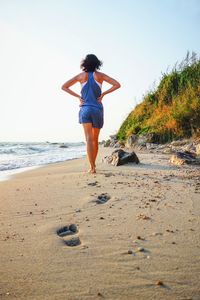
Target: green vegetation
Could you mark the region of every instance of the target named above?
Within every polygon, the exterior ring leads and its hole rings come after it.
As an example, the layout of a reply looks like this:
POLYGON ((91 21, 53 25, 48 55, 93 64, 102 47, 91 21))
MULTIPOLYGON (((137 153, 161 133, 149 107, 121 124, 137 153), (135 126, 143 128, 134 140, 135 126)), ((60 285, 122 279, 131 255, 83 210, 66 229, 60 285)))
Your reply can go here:
POLYGON ((153 91, 148 92, 144 97, 142 102, 135 107, 122 124, 117 134, 118 140, 126 140, 131 134, 141 135, 149 133, 153 134, 158 142, 162 143, 181 138, 195 137, 200 135, 200 60, 194 52, 191 54, 188 52, 185 59, 177 66, 177 63, 172 70, 163 74, 158 87, 153 91))

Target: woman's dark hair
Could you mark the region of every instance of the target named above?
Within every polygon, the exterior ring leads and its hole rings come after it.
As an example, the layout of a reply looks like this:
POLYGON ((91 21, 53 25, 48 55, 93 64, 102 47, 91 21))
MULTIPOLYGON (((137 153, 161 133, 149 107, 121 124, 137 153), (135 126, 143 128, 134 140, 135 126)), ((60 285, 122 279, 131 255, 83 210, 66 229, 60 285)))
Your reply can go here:
POLYGON ((93 72, 97 69, 101 69, 99 68, 101 67, 103 63, 93 54, 90 54, 86 55, 85 59, 83 59, 80 66, 83 71, 88 72, 93 72))

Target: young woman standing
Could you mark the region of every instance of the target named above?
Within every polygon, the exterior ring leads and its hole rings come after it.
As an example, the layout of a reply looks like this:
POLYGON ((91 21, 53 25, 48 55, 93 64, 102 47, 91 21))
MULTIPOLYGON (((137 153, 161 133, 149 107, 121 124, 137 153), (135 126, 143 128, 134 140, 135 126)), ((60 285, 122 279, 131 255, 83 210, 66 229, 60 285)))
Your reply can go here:
POLYGON ((105 95, 112 92, 120 87, 120 83, 114 79, 105 74, 101 72, 97 71, 102 66, 102 62, 93 54, 88 54, 85 58, 81 63, 82 72, 69 80, 62 85, 62 89, 72 95, 78 98, 80 102, 79 121, 83 126, 87 145, 87 154, 90 165, 89 173, 96 173, 96 167, 95 163, 98 151, 98 139, 100 130, 103 126, 103 122, 104 116, 102 101, 105 95), (79 95, 70 89, 71 86, 80 81, 81 87, 81 95, 79 95), (105 81, 113 86, 102 93, 101 88, 104 81, 105 81))

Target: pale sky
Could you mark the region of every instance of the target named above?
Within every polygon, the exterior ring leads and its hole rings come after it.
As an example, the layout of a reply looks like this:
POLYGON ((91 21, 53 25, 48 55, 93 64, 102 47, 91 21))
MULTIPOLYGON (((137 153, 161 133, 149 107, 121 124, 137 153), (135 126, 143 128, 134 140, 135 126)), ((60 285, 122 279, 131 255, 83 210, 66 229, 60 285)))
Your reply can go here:
MULTIPOLYGON (((88 54, 93 53, 104 62, 101 71, 118 80, 121 84, 121 89, 105 96, 103 101, 105 114, 105 122, 99 139, 105 139, 116 132, 125 118, 154 83, 158 83, 162 73, 186 56, 187 50, 200 53, 200 0, 100 0, 72 0, 0 0, 0 34, 1 38, 0 59, 0 141, 85 141, 82 128, 78 121, 79 104, 77 99, 61 90, 63 83, 80 72, 80 61, 88 54)), ((80 93, 80 85, 71 88, 80 93)), ((103 84, 103 90, 109 86, 103 84)))

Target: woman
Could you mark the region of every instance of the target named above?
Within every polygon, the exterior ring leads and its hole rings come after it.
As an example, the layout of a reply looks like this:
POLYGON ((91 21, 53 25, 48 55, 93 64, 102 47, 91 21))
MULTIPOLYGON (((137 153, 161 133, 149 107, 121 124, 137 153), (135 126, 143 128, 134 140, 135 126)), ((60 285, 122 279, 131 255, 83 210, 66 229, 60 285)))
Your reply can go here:
POLYGON ((107 94, 112 92, 120 87, 119 82, 105 74, 97 71, 102 66, 102 62, 93 54, 88 54, 82 62, 80 67, 84 71, 74 77, 63 84, 62 89, 72 95, 78 98, 80 102, 79 121, 83 126, 87 145, 87 154, 90 165, 89 173, 96 173, 96 167, 95 163, 98 151, 98 139, 100 130, 103 126, 103 107, 102 103, 103 97, 107 94), (82 87, 81 92, 80 96, 69 88, 79 81, 82 87), (112 87, 102 93, 101 91, 102 83, 105 81, 112 85, 112 87))

